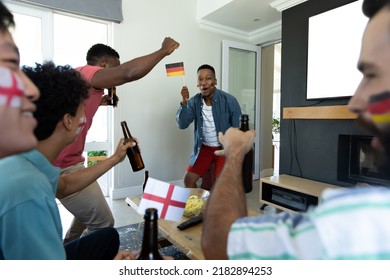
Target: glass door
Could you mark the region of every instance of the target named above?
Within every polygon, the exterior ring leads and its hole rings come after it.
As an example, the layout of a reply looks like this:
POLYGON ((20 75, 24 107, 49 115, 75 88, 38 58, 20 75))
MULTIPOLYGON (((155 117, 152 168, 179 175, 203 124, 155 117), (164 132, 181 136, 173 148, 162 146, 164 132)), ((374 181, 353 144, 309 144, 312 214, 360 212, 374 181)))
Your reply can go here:
POLYGON ((234 95, 237 99, 241 107, 242 113, 249 115, 249 123, 250 129, 255 129, 257 133, 254 147, 255 151, 253 177, 254 181, 260 178, 260 147, 259 143, 260 135, 260 86, 261 52, 261 47, 230 41, 223 40, 222 63, 222 90, 234 95))

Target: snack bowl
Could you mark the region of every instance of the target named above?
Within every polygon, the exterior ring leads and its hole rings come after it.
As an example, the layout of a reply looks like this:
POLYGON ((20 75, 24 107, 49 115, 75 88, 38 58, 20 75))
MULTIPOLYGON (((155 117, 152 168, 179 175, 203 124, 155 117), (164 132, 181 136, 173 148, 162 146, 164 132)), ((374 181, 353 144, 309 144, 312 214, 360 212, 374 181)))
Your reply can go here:
POLYGON ((205 208, 208 196, 210 195, 209 191, 201 189, 192 189, 190 195, 187 200, 183 215, 186 217, 190 218, 198 216, 202 214, 205 208))

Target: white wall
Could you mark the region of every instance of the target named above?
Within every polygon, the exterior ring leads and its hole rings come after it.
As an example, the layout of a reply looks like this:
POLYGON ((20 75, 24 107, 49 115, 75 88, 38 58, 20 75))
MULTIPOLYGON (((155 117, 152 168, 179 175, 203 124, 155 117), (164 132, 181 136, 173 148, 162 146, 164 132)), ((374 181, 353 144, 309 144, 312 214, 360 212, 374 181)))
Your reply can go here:
MULTIPOLYGON (((123 8, 124 22, 114 25, 114 48, 120 53, 122 62, 150 53, 159 49, 165 36, 169 36, 180 42, 180 47, 171 55, 165 58, 143 79, 118 87, 117 90, 120 101, 114 113, 114 144, 122 135, 120 128, 120 121, 126 120, 132 134, 139 139, 145 164, 151 177, 159 180, 181 184, 193 145, 193 124, 185 130, 177 129, 175 115, 181 100, 180 92, 183 82, 182 77, 166 77, 165 64, 184 61, 185 71, 185 81, 189 88, 191 97, 199 91, 196 86, 197 76, 196 71, 199 66, 206 63, 211 65, 215 68, 218 81, 221 85, 221 68, 222 40, 231 38, 202 30, 196 24, 196 0, 144 1, 127 0, 122 2, 123 8)), ((127 159, 114 169, 114 188, 111 193, 112 198, 121 198, 131 194, 140 193, 140 186, 143 180, 143 171, 133 173, 127 159)))

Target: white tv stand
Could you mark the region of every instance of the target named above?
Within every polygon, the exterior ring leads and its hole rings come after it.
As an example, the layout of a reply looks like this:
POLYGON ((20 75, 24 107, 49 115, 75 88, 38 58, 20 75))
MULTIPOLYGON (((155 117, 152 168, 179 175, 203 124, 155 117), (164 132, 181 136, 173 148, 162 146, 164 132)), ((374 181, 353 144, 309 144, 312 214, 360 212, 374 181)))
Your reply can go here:
POLYGON ((270 205, 284 211, 297 212, 306 211, 309 205, 317 205, 322 192, 325 188, 342 188, 339 186, 320 182, 288 175, 276 175, 278 176, 265 177, 260 179, 259 199, 261 203, 270 205))

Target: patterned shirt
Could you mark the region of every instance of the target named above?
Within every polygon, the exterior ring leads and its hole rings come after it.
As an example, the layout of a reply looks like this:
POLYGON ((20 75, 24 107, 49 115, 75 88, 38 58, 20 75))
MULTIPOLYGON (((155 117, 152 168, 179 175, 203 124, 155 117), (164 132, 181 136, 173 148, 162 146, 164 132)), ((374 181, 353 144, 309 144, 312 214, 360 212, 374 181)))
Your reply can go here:
POLYGON ((373 259, 390 259, 390 191, 386 188, 355 188, 338 190, 330 189, 324 191, 320 204, 304 213, 289 213, 285 212, 273 215, 260 215, 256 217, 247 217, 237 220, 231 227, 228 239, 228 255, 230 259, 373 259))

